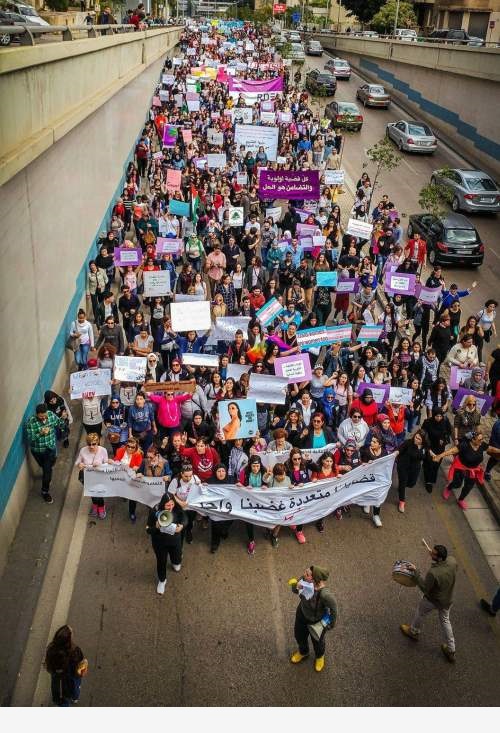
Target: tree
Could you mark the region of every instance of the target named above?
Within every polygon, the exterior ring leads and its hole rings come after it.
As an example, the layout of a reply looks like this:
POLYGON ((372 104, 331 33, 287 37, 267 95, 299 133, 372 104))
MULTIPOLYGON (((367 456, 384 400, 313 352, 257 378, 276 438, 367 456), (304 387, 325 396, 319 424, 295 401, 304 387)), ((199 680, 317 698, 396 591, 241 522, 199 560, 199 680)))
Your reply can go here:
MULTIPOLYGON (((393 33, 396 18, 397 6, 396 0, 388 0, 373 17, 370 24, 373 29, 381 33, 393 33)), ((399 2, 399 8, 397 18, 397 26, 403 28, 410 28, 417 25, 417 19, 412 4, 408 2, 399 2)))
POLYGON ((68 10, 69 0, 45 0, 45 5, 51 10, 58 12, 64 12, 68 10))
MULTIPOLYGON (((438 218, 442 217, 447 213, 448 207, 453 197, 453 193, 451 189, 441 184, 431 182, 423 187, 420 191, 418 201, 420 208, 424 211, 438 218)), ((440 172, 445 178, 448 168, 444 168, 440 172)))
POLYGON ((364 24, 369 23, 374 16, 384 4, 384 0, 343 0, 343 5, 348 12, 347 14, 349 17, 356 16, 361 23, 364 24))
POLYGON ((376 164, 376 170, 372 185, 372 191, 369 202, 369 209, 371 206, 371 201, 378 182, 378 178, 383 171, 392 171, 400 165, 402 158, 395 150, 390 140, 386 137, 380 140, 373 146, 366 151, 369 160, 376 164))

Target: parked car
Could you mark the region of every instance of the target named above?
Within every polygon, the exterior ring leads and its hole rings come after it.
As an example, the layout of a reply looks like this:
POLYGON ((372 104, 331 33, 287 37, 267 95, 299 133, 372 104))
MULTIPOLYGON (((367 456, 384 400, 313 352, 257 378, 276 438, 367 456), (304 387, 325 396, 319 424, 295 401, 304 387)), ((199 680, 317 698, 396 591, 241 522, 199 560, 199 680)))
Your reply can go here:
POLYGON ((325 65, 325 70, 333 74, 337 78, 350 80, 351 72, 350 64, 346 61, 342 59, 338 58, 334 58, 329 60, 325 65))
POLYGON ((400 151, 427 153, 434 153, 437 148, 437 141, 430 127, 425 123, 418 121, 401 120, 397 122, 389 123, 386 129, 386 135, 395 142, 400 151))
POLYGON ((26 17, 26 23, 29 24, 49 27, 49 23, 40 17, 36 9, 30 5, 24 3, 12 2, 10 1, 3 4, 3 10, 21 15, 26 17))
POLYGON ((288 40, 292 43, 301 43, 301 36, 299 32, 295 31, 291 31, 288 36, 288 40))
POLYGON ((467 212, 480 211, 497 213, 500 209, 500 190, 497 184, 483 171, 468 169, 446 169, 432 171, 431 183, 443 185, 452 190, 453 196, 451 203, 452 209, 457 212, 462 210, 467 212))
POLYGON ((410 215, 408 227, 408 238, 412 237, 415 232, 419 232, 427 242, 427 255, 430 264, 448 264, 453 265, 462 264, 476 267, 482 264, 484 259, 484 246, 477 231, 471 222, 464 215, 453 213, 440 218, 428 213, 410 215))
POLYGON ((356 98, 362 101, 364 106, 383 107, 388 109, 391 102, 390 95, 385 90, 383 86, 376 84, 364 84, 359 87, 356 93, 356 98))
POLYGON ((335 77, 331 74, 326 72, 322 72, 318 69, 314 69, 308 73, 306 77, 305 84, 306 89, 313 94, 327 96, 334 96, 337 88, 337 82, 335 77))
POLYGON ((358 33, 355 35, 366 38, 379 38, 379 34, 377 32, 369 30, 365 30, 358 33))
POLYGON ((333 101, 325 106, 324 116, 334 121, 335 126, 360 131, 363 123, 363 118, 356 104, 349 102, 337 102, 333 101))
MULTIPOLYGON (((26 25, 27 21, 27 18, 16 13, 0 10, 0 25, 4 26, 19 25, 26 25)), ((19 35, 12 35, 8 33, 0 34, 0 46, 5 47, 14 42, 20 42, 19 35)))
POLYGON ((484 46, 485 42, 483 38, 471 36, 464 30, 460 29, 439 29, 434 31, 427 37, 436 41, 438 40, 445 43, 452 43, 473 46, 484 46))
POLYGON ((416 31, 412 29, 397 28, 394 35, 396 40, 414 42, 416 42, 418 37, 416 31))
POLYGON ((316 56, 323 56, 323 49, 320 42, 315 40, 309 40, 306 45, 305 50, 307 55, 316 56))

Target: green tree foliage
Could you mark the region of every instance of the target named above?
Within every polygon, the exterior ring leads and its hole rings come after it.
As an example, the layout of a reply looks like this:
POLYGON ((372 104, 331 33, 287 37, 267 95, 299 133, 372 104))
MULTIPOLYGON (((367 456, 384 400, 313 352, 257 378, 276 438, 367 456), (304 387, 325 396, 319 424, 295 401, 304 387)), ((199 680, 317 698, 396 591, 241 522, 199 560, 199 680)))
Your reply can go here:
POLYGON ((56 12, 67 12, 69 4, 69 0, 45 0, 45 6, 52 10, 56 12))
MULTIPOLYGON (((388 0, 373 17, 370 24, 373 29, 381 33, 389 33, 393 32, 396 15, 397 4, 396 0, 388 0)), ((417 26, 417 19, 412 4, 408 2, 400 2, 399 7, 397 22, 398 27, 403 28, 411 28, 417 26)))
POLYGON ((446 214, 453 195, 452 191, 445 186, 434 183, 429 183, 420 190, 418 201, 420 207, 423 211, 431 214, 436 217, 441 218, 446 214))
POLYGON ((364 24, 369 23, 373 17, 380 9, 384 4, 384 0, 343 0, 343 5, 348 12, 347 16, 356 16, 361 23, 364 24))
POLYGON ((400 165, 402 158, 395 150, 390 140, 386 137, 380 140, 373 146, 366 151, 368 159, 376 165, 376 172, 372 182, 372 194, 370 197, 370 204, 374 192, 378 184, 378 180, 383 171, 392 171, 400 165))

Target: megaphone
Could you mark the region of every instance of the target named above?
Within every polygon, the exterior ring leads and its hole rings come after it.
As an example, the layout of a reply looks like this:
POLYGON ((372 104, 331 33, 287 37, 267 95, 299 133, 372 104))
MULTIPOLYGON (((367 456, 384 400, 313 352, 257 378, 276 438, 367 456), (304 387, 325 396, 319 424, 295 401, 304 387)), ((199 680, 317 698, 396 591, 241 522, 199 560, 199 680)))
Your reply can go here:
POLYGON ((173 523, 173 513, 168 510, 164 510, 157 513, 157 520, 160 527, 166 527, 173 523))

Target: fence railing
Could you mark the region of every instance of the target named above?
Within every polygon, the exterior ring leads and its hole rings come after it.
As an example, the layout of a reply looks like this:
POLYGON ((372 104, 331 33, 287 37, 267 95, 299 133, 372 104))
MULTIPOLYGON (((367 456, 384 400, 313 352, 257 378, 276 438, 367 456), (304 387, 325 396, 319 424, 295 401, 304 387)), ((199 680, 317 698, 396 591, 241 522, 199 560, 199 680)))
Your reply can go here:
MULTIPOLYGON (((17 25, 0 25, 0 36, 4 36, 8 35, 17 39, 21 45, 31 46, 35 45, 35 41, 38 37, 54 34, 62 34, 62 41, 70 41, 80 39, 83 34, 88 38, 95 38, 99 36, 133 32, 137 29, 132 24, 94 25, 55 26, 23 25, 19 24, 17 25)), ((151 30, 165 28, 176 28, 177 26, 171 25, 153 25, 145 30, 151 30)))
POLYGON ((418 42, 419 43, 440 44, 447 47, 454 46, 467 47, 473 49, 496 48, 500 48, 500 43, 484 41, 479 42, 455 39, 433 38, 422 36, 413 37, 412 39, 390 34, 379 34, 375 36, 366 35, 362 35, 362 32, 356 32, 348 33, 319 29, 315 31, 301 31, 301 35, 306 36, 326 35, 340 38, 361 40, 400 42, 405 44, 418 42))

